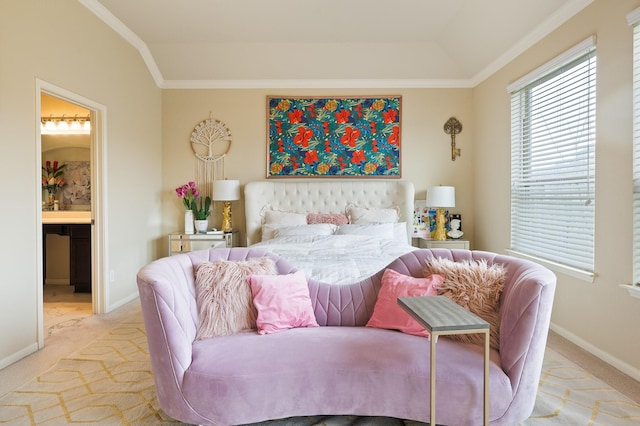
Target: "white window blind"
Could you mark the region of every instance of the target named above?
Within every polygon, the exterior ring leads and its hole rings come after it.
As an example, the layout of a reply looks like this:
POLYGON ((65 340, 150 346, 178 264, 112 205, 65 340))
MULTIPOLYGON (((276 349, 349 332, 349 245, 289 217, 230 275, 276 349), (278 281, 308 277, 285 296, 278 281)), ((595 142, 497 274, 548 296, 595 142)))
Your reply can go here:
POLYGON ((595 155, 596 61, 594 38, 590 38, 558 58, 510 86, 512 122, 511 205, 511 249, 516 251, 589 272, 594 272, 595 155))
POLYGON ((637 286, 640 282, 640 24, 640 9, 636 9, 627 16, 629 24, 633 26, 633 281, 637 286))

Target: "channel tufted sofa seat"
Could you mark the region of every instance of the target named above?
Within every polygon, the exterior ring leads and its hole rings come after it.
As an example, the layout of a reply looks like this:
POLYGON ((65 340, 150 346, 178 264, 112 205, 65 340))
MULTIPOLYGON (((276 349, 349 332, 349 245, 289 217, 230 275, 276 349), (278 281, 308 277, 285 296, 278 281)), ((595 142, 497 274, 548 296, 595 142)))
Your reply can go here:
MULTIPOLYGON (((205 250, 159 259, 142 268, 137 278, 153 373, 160 406, 168 416, 187 423, 213 425, 236 425, 273 419, 310 415, 344 415, 385 416, 429 422, 429 343, 427 338, 365 326, 373 311, 383 271, 357 283, 338 286, 309 281, 310 296, 319 327, 296 328, 271 334, 243 333, 195 341, 198 323, 195 289, 194 267, 202 262, 221 260, 243 260, 253 257, 267 256, 274 259, 279 275, 295 271, 285 259, 254 248, 230 248, 205 250)), ((387 266, 405 275, 421 277, 425 261, 435 256, 456 261, 485 259, 489 264, 500 263, 507 268, 506 282, 501 298, 500 351, 491 351, 489 419, 492 425, 515 425, 529 417, 534 407, 545 349, 556 281, 555 275, 540 265, 524 260, 488 252, 440 249, 421 249, 405 254, 387 266)), ((483 418, 483 347, 440 337, 437 347, 437 423, 445 425, 480 425, 483 418)))

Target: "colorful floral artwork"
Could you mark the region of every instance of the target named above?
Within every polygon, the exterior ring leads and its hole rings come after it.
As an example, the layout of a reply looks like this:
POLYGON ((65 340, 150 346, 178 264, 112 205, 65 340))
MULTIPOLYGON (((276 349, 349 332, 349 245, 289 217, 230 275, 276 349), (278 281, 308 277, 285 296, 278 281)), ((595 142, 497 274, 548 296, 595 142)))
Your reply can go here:
POLYGON ((401 174, 400 160, 401 132, 401 96, 394 97, 334 98, 294 98, 268 97, 268 164, 267 177, 370 177, 399 178, 401 174))

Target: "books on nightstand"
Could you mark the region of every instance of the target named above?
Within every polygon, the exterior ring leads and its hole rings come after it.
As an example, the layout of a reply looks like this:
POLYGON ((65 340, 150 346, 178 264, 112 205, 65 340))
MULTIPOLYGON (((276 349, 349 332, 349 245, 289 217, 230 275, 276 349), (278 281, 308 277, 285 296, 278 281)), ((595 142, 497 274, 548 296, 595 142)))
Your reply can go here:
POLYGON ((221 230, 218 230, 214 228, 214 229, 207 231, 206 234, 211 235, 222 235, 225 233, 221 230))

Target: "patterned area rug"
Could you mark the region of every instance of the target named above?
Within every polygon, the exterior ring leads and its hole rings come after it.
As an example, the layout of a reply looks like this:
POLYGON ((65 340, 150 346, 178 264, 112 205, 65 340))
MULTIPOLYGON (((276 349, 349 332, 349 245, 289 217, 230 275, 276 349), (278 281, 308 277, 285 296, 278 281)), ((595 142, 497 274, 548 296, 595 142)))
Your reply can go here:
MULTIPOLYGON (((137 313, 79 351, 58 361, 54 367, 0 399, 0 423, 15 425, 63 425, 67 424, 134 425, 158 425, 183 424, 166 416, 158 406, 148 354, 147 344, 141 314, 137 313)), ((522 426, 555 425, 627 425, 640 423, 640 406, 559 354, 548 348, 545 358, 540 387, 534 413, 522 426)), ((315 416, 293 418, 257 423, 251 426, 379 426, 422 426, 426 423, 389 418, 345 416, 315 416)))

